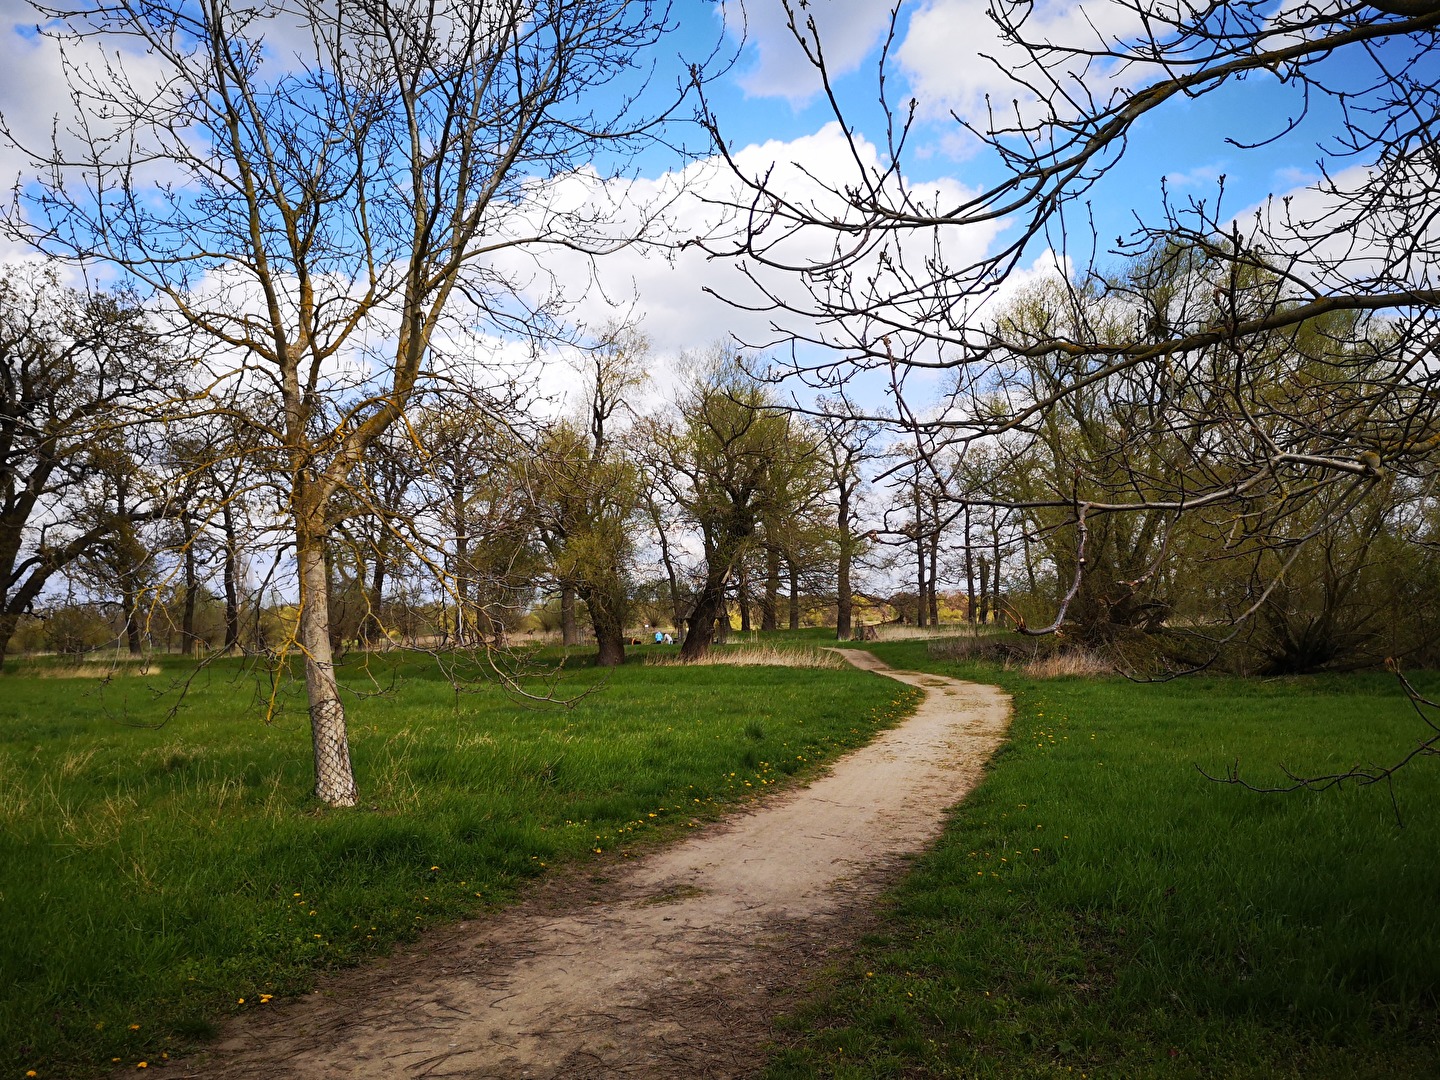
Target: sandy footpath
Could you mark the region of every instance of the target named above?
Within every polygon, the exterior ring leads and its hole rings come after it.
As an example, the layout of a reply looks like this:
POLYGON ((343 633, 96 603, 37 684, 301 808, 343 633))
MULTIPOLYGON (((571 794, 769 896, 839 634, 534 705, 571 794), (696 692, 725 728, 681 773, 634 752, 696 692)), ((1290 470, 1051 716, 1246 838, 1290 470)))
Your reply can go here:
POLYGON ((750 1075, 763 1061, 773 1015, 789 1007, 818 966, 850 949, 867 924, 876 896, 939 831, 945 811, 971 791, 1009 723, 1009 699, 994 687, 888 668, 867 652, 843 651, 853 664, 926 689, 927 696, 914 716, 843 758, 810 786, 780 795, 680 842, 596 873, 561 874, 511 910, 442 930, 394 956, 327 980, 318 993, 234 1021, 207 1051, 173 1064, 168 1073, 199 1077, 389 1078, 732 1077, 750 1075))

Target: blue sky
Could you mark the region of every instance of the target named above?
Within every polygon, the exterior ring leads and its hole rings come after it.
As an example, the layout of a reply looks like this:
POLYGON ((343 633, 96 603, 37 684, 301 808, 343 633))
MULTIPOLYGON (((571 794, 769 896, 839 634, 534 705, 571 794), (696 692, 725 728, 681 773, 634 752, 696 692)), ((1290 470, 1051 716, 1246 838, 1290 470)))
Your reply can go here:
MULTIPOLYGON (((1140 124, 1124 159, 1093 193, 1093 207, 1102 247, 1133 230, 1137 213, 1153 220, 1164 176, 1175 199, 1215 197, 1217 176, 1227 176, 1226 208, 1231 214, 1300 188, 1315 175, 1316 145, 1339 129, 1333 101, 1314 97, 1312 114, 1298 130, 1264 148, 1243 151, 1226 143, 1226 136, 1257 138, 1278 131, 1301 107, 1301 94, 1267 75, 1232 85, 1196 101, 1173 101, 1140 124)), ((744 42, 733 68, 710 84, 707 92, 729 142, 757 169, 765 159, 800 160, 824 178, 843 182, 843 155, 831 112, 785 26, 780 0, 749 0, 745 12, 735 0, 674 0, 678 29, 657 59, 663 87, 675 76, 674 58, 701 59, 721 42, 722 53, 744 42)), ((963 142, 944 110, 955 107, 973 116, 986 91, 1003 101, 1014 94, 1014 85, 976 55, 995 48, 980 0, 924 0, 904 6, 896 34, 890 87, 896 100, 919 96, 922 116, 903 169, 912 181, 972 190, 999 176, 993 159, 963 142)), ((633 295, 661 352, 704 346, 733 332, 754 340, 765 320, 740 315, 702 294, 702 284, 733 292, 732 270, 689 254, 673 264, 628 253, 606 264, 601 273, 614 296, 633 295)), ((878 47, 888 24, 887 9, 871 0, 812 0, 806 11, 817 18, 845 114, 862 137, 878 143, 884 133, 875 100, 878 47)), ((36 17, 24 0, 0 0, 0 32, 8 35, 0 77, 0 106, 8 118, 43 134, 51 114, 66 107, 63 82, 50 54, 24 32, 36 17)), ((1060 0, 1035 0, 1035 18, 1057 36, 1126 32, 1126 6, 1109 0, 1093 0, 1080 6, 1060 0)), ((1367 77, 1352 55, 1329 62, 1332 75, 1357 86, 1367 77)), ((584 296, 576 310, 594 324, 604 320, 608 300, 584 296)), ((649 178, 674 167, 672 159, 652 152, 641 163, 649 178)), ((962 240, 974 254, 998 239, 994 231, 962 240)), ((18 165, 0 146, 0 168, 8 184, 18 165)), ((679 222, 699 227, 702 215, 692 214, 679 222)), ((586 278, 578 266, 571 279, 586 278)))
MULTIPOLYGON (((1311 94, 1309 114, 1296 130, 1261 148, 1239 149, 1226 138, 1256 141, 1284 130, 1290 117, 1299 116, 1306 103, 1300 90, 1264 73, 1195 100, 1177 99, 1140 123, 1125 157, 1093 194, 1098 231, 1105 244, 1134 229, 1134 213, 1153 214, 1160 204, 1161 180, 1166 177, 1172 197, 1215 199, 1217 177, 1226 175, 1225 205, 1235 213, 1314 180, 1320 144, 1340 129, 1340 110, 1332 98, 1311 94)), ((809 71, 777 18, 778 0, 750 0, 750 35, 733 70, 709 88, 709 97, 733 145, 800 138, 816 131, 833 116, 822 95, 802 92, 809 71)), ((869 45, 860 53, 852 44, 838 65, 844 73, 834 84, 847 117, 861 133, 878 140, 884 133, 876 105, 880 37, 886 28, 881 6, 844 0, 814 0, 809 9, 822 20, 822 41, 832 35, 845 44, 861 37, 869 45)), ((948 177, 976 187, 1000 176, 991 156, 947 155, 944 145, 959 133, 954 120, 941 116, 920 123, 905 163, 906 175, 917 181, 948 177)), ((713 37, 719 9, 707 0, 686 0, 680 9, 681 39, 692 53, 705 47, 713 37)), ((1332 59, 1324 69, 1329 77, 1354 88, 1363 84, 1374 69, 1353 54, 1332 59)), ((983 7, 972 0, 931 0, 903 6, 897 36, 902 54, 914 14, 949 6, 983 7)), ((892 58, 891 97, 902 102, 918 80, 907 80, 905 66, 892 58)), ((963 39, 945 43, 958 67, 983 65, 963 39)), ((1108 6, 1094 0, 1083 6, 1093 13, 1108 6)), ((992 79, 998 95, 1007 92, 1002 78, 992 79)), ((739 21, 730 7, 732 30, 739 21)))

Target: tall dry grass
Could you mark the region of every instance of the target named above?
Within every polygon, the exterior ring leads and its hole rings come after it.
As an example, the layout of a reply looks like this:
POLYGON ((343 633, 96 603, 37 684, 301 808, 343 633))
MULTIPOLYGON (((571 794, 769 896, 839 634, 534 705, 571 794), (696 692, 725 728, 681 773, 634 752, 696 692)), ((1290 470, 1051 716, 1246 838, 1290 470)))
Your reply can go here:
POLYGON ((111 663, 103 661, 92 661, 74 664, 35 666, 26 668, 23 672, 27 677, 105 679, 116 677, 152 676, 160 673, 160 667, 152 663, 134 662, 111 663))
POLYGON ((1098 654, 1082 648, 1072 648, 1028 661, 1023 668, 1025 674, 1037 678, 1052 678, 1072 676, 1106 676, 1116 673, 1116 664, 1098 654))
POLYGON ((680 660, 678 654, 650 655, 646 664, 661 666, 694 666, 713 665, 736 666, 769 666, 839 670, 849 666, 834 653, 813 648, 783 648, 766 645, 715 646, 702 657, 687 663, 680 660))
POLYGON ((980 626, 972 626, 968 624, 959 624, 919 627, 912 625, 888 623, 870 625, 874 632, 876 641, 892 641, 923 640, 960 637, 983 638, 994 633, 996 628, 992 625, 980 626))

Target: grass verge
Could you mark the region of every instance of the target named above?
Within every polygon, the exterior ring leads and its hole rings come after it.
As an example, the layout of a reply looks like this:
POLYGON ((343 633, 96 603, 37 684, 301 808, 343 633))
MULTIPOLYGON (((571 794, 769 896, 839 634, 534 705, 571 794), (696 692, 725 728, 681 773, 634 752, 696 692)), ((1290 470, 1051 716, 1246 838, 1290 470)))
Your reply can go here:
POLYGON ((788 1024, 797 1041, 771 1062, 769 1080, 805 1077, 1427 1077, 1440 1075, 1440 930, 1434 916, 1440 893, 1440 778, 1433 761, 1419 761, 1395 782, 1402 827, 1398 827, 1385 789, 1266 796, 1207 782, 1194 766, 1220 772, 1237 759, 1253 781, 1279 781, 1279 763, 1314 772, 1397 756, 1417 738, 1417 721, 1390 676, 1370 675, 1264 681, 1212 677, 1141 686, 1119 679, 1042 679, 931 659, 925 641, 870 646, 893 665, 1000 683, 1016 697, 1012 734, 980 788, 954 813, 942 840, 891 895, 880 929, 788 1024))
MULTIPOLYGON (((165 659, 162 677, 108 682, 5 675, 0 681, 0 995, 0 1075, 83 1076, 119 1064, 151 1063, 212 1032, 217 1019, 306 989, 319 971, 359 961, 436 924, 504 901, 522 881, 562 861, 615 855, 659 832, 676 831, 815 767, 907 714, 913 695, 891 683, 855 671, 626 665, 572 707, 524 707, 493 686, 460 695, 427 663, 409 663, 389 693, 353 671, 350 738, 363 807, 328 811, 313 803, 308 725, 299 702, 267 726, 254 677, 223 661, 199 676, 177 715, 160 725, 174 699, 159 691, 190 669, 165 659)), ((572 694, 597 678, 592 670, 563 675, 558 691, 572 694)))

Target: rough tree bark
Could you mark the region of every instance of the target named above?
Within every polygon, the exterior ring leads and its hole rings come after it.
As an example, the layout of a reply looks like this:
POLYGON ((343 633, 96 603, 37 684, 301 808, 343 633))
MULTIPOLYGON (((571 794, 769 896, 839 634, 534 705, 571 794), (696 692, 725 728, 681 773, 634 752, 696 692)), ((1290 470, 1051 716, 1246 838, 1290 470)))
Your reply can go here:
POLYGON ((968 503, 964 509, 964 533, 965 567, 967 586, 967 622, 973 626, 976 622, 977 613, 974 562, 971 541, 971 513, 968 503))
POLYGON ((766 575, 762 605, 762 618, 761 627, 762 631, 779 630, 778 609, 781 569, 781 556, 779 548, 776 544, 767 542, 765 547, 766 575))
POLYGON ((747 634, 752 631, 748 572, 746 566, 742 563, 739 570, 739 576, 737 586, 737 604, 739 608, 741 624, 740 631, 747 634))
POLYGON ((851 567, 853 539, 850 518, 850 490, 842 485, 838 500, 838 531, 839 535, 837 577, 837 640, 847 640, 852 636, 853 598, 851 579, 851 567))
POLYGON ((239 598, 238 594, 239 560, 237 532, 233 512, 227 500, 222 509, 222 523, 225 539, 224 564, 222 573, 225 609, 224 619, 225 623, 224 649, 226 653, 232 652, 239 645, 239 598))
POLYGON ((190 513, 182 515, 184 554, 184 590, 181 629, 181 655, 192 656, 196 649, 195 620, 199 585, 196 562, 194 521, 190 513))
POLYGON ((789 630, 800 630, 801 613, 800 606, 799 577, 799 569, 795 561, 787 560, 786 566, 789 584, 788 613, 789 630))
POLYGON ((356 806, 358 794, 353 777, 344 712, 335 676, 330 630, 328 577, 322 537, 301 531, 297 536, 297 556, 300 590, 299 644, 303 650, 305 681, 309 703, 315 766, 315 796, 332 807, 356 806))
POLYGON ((576 588, 573 582, 561 582, 560 602, 562 645, 566 647, 579 646, 580 640, 576 607, 576 588))

